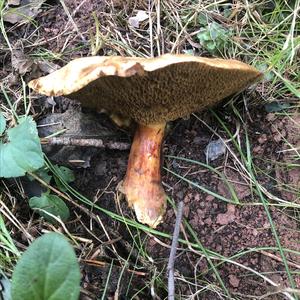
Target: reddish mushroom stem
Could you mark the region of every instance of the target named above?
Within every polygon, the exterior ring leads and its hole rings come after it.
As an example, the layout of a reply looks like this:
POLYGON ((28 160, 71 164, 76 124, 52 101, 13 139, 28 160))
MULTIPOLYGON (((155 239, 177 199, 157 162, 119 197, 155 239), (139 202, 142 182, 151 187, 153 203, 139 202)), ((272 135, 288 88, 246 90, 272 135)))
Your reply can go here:
POLYGON ((161 183, 161 154, 162 142, 164 137, 165 123, 161 124, 148 126, 138 125, 131 148, 126 175, 123 184, 122 189, 127 199, 129 206, 134 208, 137 218, 141 223, 145 223, 152 227, 156 227, 161 221, 166 208, 166 195, 161 183))

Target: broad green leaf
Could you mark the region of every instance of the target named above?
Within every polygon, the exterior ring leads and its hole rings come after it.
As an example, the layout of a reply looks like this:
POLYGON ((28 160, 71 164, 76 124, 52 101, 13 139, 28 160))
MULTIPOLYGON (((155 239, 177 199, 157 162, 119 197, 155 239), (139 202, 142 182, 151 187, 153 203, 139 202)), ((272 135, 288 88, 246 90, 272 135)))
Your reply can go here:
MULTIPOLYGON (((38 176, 38 177, 44 181, 49 184, 52 178, 51 174, 50 176, 49 173, 49 169, 45 168, 47 167, 43 167, 39 169, 34 172, 34 174, 38 176)), ((27 176, 30 181, 32 181, 36 180, 35 178, 28 174, 27 176)))
POLYGON ((66 167, 62 166, 54 165, 55 170, 57 174, 54 178, 56 184, 58 188, 62 191, 66 191, 66 189, 64 185, 62 184, 60 179, 61 179, 67 183, 73 182, 75 179, 74 172, 70 169, 66 167))
POLYGON ((211 41, 207 42, 205 46, 206 46, 207 50, 211 50, 212 51, 216 49, 216 45, 214 41, 211 41))
POLYGON ((255 64, 254 62, 254 65, 257 69, 263 73, 264 73, 264 81, 269 81, 273 80, 275 75, 270 70, 267 64, 265 63, 260 62, 256 62, 255 64))
POLYGON ((20 118, 19 123, 16 127, 7 130, 8 142, 4 143, 0 139, 0 177, 16 177, 25 175, 26 172, 36 170, 43 166, 44 160, 39 138, 37 131, 36 124, 31 117, 23 117, 25 118, 20 118))
POLYGON ((0 271, 0 288, 1 286, 0 295, 0 299, 5 300, 11 300, 11 283, 9 279, 3 274, 1 270, 0 271))
POLYGON ((225 8, 223 14, 225 18, 229 18, 232 13, 232 9, 229 7, 227 8, 225 8))
POLYGON ((204 29, 205 30, 203 30, 197 34, 197 36, 200 42, 203 43, 206 41, 209 41, 211 39, 208 31, 204 29))
POLYGON ((39 197, 34 197, 30 198, 29 202, 29 206, 33 209, 39 209, 38 211, 39 215, 43 217, 48 221, 52 223, 56 223, 56 220, 48 214, 45 212, 47 212, 55 216, 56 216, 60 217, 62 221, 66 221, 69 217, 70 213, 69 214, 69 209, 68 207, 62 199, 55 195, 50 194, 46 193, 44 193, 39 197))
POLYGON ((202 25, 207 25, 208 19, 208 18, 207 14, 205 14, 201 12, 199 12, 198 16, 199 24, 202 25))
POLYGON ((63 299, 76 300, 79 298, 80 286, 80 270, 74 250, 63 235, 56 233, 47 233, 41 237, 37 238, 28 248, 23 254, 17 264, 13 273, 12 280, 12 300, 61 300, 63 299))
POLYGON ((5 129, 6 125, 6 120, 3 115, 1 111, 0 112, 0 136, 2 135, 5 129))
POLYGON ((210 35, 210 36, 213 41, 217 39, 220 34, 220 29, 216 23, 212 23, 209 29, 210 35))

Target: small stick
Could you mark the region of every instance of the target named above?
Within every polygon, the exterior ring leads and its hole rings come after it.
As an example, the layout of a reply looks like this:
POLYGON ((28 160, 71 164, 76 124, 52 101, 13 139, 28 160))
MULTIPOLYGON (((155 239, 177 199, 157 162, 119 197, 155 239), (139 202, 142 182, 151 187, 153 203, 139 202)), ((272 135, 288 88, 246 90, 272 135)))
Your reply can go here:
POLYGON ((182 220, 183 208, 183 203, 181 200, 178 205, 176 220, 174 229, 173 234, 171 249, 169 257, 167 269, 168 273, 168 300, 174 300, 175 293, 174 276, 174 265, 179 236, 181 220, 182 220))
MULTIPOLYGON (((282 261, 281 257, 276 256, 276 255, 263 250, 259 250, 261 251, 257 251, 264 255, 269 257, 277 261, 282 263, 282 261)), ((300 269, 300 265, 290 261, 287 261, 287 264, 295 268, 300 269)))
POLYGON ((68 137, 52 137, 50 138, 42 138, 41 141, 42 144, 57 145, 71 146, 90 147, 104 148, 114 150, 129 150, 130 148, 130 144, 122 142, 111 142, 104 143, 103 140, 99 139, 80 138, 68 137))

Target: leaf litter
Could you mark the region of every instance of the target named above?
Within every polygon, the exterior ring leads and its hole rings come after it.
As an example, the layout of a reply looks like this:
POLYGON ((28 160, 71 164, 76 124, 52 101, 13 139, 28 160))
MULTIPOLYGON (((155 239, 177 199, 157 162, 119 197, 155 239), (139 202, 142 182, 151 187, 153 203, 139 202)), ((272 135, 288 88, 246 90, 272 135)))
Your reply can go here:
POLYGON ((39 12, 42 5, 42 4, 46 2, 46 0, 23 0, 19 1, 9 1, 8 3, 8 7, 4 10, 3 17, 3 21, 6 22, 13 24, 30 22, 36 17, 39 12))

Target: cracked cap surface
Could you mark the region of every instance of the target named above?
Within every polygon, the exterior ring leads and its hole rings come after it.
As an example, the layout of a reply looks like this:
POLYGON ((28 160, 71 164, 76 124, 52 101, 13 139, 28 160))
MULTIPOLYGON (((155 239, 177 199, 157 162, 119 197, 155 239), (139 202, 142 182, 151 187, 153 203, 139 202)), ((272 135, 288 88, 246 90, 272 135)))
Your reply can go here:
POLYGON ((259 79, 263 75, 258 70, 240 61, 198 57, 186 55, 174 55, 168 54, 155 58, 142 58, 113 56, 109 57, 96 56, 76 59, 60 69, 48 75, 29 82, 29 87, 39 93, 51 96, 65 96, 71 99, 78 100, 84 106, 99 110, 104 109, 131 118, 143 125, 156 124, 177 119, 215 104, 226 97, 241 91, 259 79))

